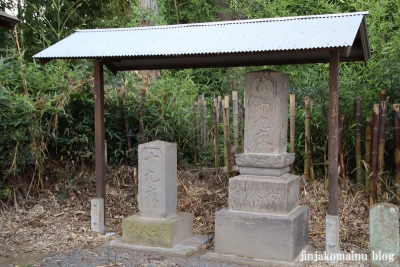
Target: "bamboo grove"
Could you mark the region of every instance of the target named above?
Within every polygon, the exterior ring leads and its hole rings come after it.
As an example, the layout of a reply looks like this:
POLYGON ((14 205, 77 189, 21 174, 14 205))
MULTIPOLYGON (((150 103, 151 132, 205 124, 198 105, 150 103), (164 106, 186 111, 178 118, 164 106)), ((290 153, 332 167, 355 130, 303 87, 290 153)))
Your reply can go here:
MULTIPOLYGON (((339 175, 341 179, 347 179, 352 176, 356 185, 360 188, 364 188, 366 194, 370 195, 370 205, 379 202, 380 191, 385 190, 393 193, 394 197, 400 200, 400 104, 393 104, 393 133, 388 132, 387 123, 388 103, 385 90, 381 90, 379 97, 379 103, 373 105, 370 112, 364 111, 371 114, 371 117, 366 117, 365 122, 361 122, 361 103, 362 99, 360 95, 356 95, 354 99, 354 112, 353 139, 355 143, 354 156, 355 164, 351 170, 346 162, 350 156, 346 150, 343 139, 343 135, 346 130, 345 125, 345 115, 340 113, 338 126, 339 166, 339 175), (395 149, 391 156, 385 149, 387 136, 393 136, 395 149), (391 167, 385 164, 385 157, 394 159, 395 177, 391 178, 391 167)), ((211 111, 207 111, 207 101, 202 94, 193 104, 193 113, 195 129, 195 147, 194 156, 196 165, 201 162, 201 157, 210 157, 214 159, 214 168, 217 173, 222 165, 226 168, 226 178, 232 177, 235 153, 243 153, 244 141, 245 109, 244 101, 239 97, 237 91, 232 91, 232 95, 219 96, 210 101, 211 111), (208 117, 212 117, 212 125, 207 123, 208 117), (223 165, 219 162, 223 158, 223 165)), ((326 178, 328 160, 325 152, 323 161, 316 164, 324 166, 325 174, 317 178, 314 170, 311 128, 312 122, 312 99, 305 95, 303 103, 297 103, 295 94, 290 94, 289 102, 288 121, 289 125, 288 152, 295 153, 296 141, 296 134, 304 137, 304 154, 296 154, 296 161, 303 160, 305 169, 300 170, 292 165, 291 172, 303 175, 306 181, 315 183, 315 179, 326 178), (297 124, 304 124, 305 133, 296 133, 296 104, 302 105, 304 111, 301 115, 305 119, 297 124)))

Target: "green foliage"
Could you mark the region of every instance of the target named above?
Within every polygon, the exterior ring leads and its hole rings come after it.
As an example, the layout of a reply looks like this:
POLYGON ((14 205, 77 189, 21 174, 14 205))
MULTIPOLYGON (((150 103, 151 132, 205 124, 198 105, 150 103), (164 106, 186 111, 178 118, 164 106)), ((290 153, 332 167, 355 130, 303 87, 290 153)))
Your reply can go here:
MULTIPOLYGON (((142 21, 152 19, 158 24, 192 23, 214 21, 218 19, 219 8, 215 0, 158 0, 159 16, 155 17, 150 11, 141 10, 139 0, 105 0, 97 1, 47 0, 43 1, 32 0, 28 1, 0 1, 0 7, 16 10, 23 23, 18 26, 18 39, 22 49, 20 53, 16 53, 14 33, 0 29, 0 161, 1 166, 0 175, 3 179, 12 175, 33 172, 43 173, 48 180, 57 175, 46 167, 52 159, 68 166, 77 166, 93 163, 94 134, 93 65, 91 61, 80 60, 73 61, 55 60, 41 67, 32 60, 32 55, 68 35, 78 28, 131 27, 140 25, 142 21)), ((312 151, 315 164, 322 164, 326 159, 326 137, 328 105, 328 64, 313 65, 174 70, 161 70, 161 76, 148 87, 144 120, 145 132, 141 137, 138 132, 138 122, 140 101, 139 90, 144 85, 134 72, 119 73, 115 76, 106 71, 105 119, 108 159, 108 165, 136 164, 136 147, 140 143, 159 139, 177 143, 180 164, 192 163, 194 150, 194 123, 192 103, 203 93, 208 102, 208 114, 207 119, 210 133, 212 118, 211 100, 219 95, 231 95, 231 90, 237 90, 242 97, 244 88, 243 79, 245 72, 268 68, 290 74, 290 92, 296 94, 296 135, 296 169, 299 174, 303 169, 304 141, 304 109, 303 98, 306 94, 312 98, 312 151), (133 151, 128 152, 120 86, 125 84, 127 116, 133 151)), ((235 18, 246 19, 360 11, 368 10, 367 22, 372 54, 371 59, 365 67, 363 63, 340 63, 340 112, 346 115, 343 137, 350 173, 354 164, 354 132, 353 104, 355 95, 360 94, 362 98, 362 121, 371 114, 372 104, 378 101, 380 89, 386 89, 389 97, 389 103, 398 103, 400 99, 400 29, 400 2, 387 0, 373 1, 340 0, 324 1, 289 0, 243 0, 239 1, 223 1, 230 8, 224 11, 235 18)), ((206 152, 202 152, 202 157, 209 166, 213 164, 211 144, 206 152)), ((7 183, 0 183, 0 198, 6 198, 9 194, 7 183)), ((386 153, 391 157, 393 148, 390 134, 386 153)), ((316 165, 315 169, 321 178, 324 173, 323 165, 316 165)), ((222 130, 220 126, 220 156, 223 163, 222 130)), ((62 187, 59 193, 63 199, 62 187)))

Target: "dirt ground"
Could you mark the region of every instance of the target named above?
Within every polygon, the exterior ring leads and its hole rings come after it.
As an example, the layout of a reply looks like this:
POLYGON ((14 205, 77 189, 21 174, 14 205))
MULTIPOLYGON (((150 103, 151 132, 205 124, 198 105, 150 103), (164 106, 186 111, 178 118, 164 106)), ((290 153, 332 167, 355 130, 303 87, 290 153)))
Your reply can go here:
MULTIPOLYGON (((127 251, 118 252, 119 261, 115 260, 117 253, 104 246, 111 240, 120 236, 122 219, 137 212, 137 172, 134 167, 124 166, 107 171, 106 206, 106 218, 107 230, 116 234, 107 237, 90 232, 90 199, 95 196, 95 181, 93 176, 81 171, 67 181, 61 181, 44 189, 26 188, 21 185, 15 193, 16 205, 1 203, 0 232, 0 266, 226 266, 224 265, 208 265, 204 263, 190 263, 181 260, 137 253, 133 256, 127 251), (66 263, 71 259, 67 257, 85 259, 82 263, 66 263), (114 253, 114 262, 110 254, 114 253), (103 262, 97 262, 101 258, 103 262), (135 263, 131 262, 134 257, 135 263)), ((214 213, 227 205, 228 183, 223 170, 217 173, 213 169, 203 168, 198 169, 180 168, 178 172, 178 210, 194 214, 194 232, 198 234, 214 235, 214 213)), ((368 198, 363 190, 346 179, 340 181, 339 190, 340 238, 341 252, 369 253, 368 198)), ((325 179, 318 180, 315 187, 301 179, 300 204, 310 206, 310 227, 309 232, 310 244, 319 252, 325 251, 325 218, 327 210, 328 196, 325 179)), ((213 242, 196 254, 197 255, 213 249, 213 242)), ((368 266, 367 262, 352 262, 351 266, 368 266)), ((313 264, 309 266, 330 265, 326 263, 313 264)))

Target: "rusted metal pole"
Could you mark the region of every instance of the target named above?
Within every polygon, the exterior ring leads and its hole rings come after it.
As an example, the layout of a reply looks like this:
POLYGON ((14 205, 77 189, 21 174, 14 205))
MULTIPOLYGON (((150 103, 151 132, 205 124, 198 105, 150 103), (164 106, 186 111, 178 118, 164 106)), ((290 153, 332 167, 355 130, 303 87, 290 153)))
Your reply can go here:
POLYGON ((95 164, 96 186, 96 197, 98 198, 105 199, 105 140, 104 117, 104 87, 103 68, 103 64, 98 59, 94 59, 94 87, 95 109, 95 164))
POLYGON ((329 197, 328 214, 336 216, 338 215, 338 124, 339 102, 339 52, 338 50, 330 50, 329 73, 329 129, 328 152, 328 158, 329 164, 328 168, 329 182, 329 197))

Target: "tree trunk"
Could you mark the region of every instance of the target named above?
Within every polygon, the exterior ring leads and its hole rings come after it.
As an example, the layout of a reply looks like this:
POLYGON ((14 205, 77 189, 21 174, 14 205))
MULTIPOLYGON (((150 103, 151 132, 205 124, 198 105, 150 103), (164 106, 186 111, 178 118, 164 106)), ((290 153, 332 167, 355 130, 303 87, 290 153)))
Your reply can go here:
MULTIPOLYGON (((136 72, 142 81, 143 84, 140 91, 140 102, 139 125, 139 133, 142 139, 143 138, 144 130, 144 126, 143 122, 145 111, 146 94, 147 94, 148 87, 151 81, 155 80, 158 74, 158 70, 141 70, 136 72)), ((148 12, 152 13, 152 17, 148 20, 143 20, 141 23, 142 26, 154 26, 154 17, 158 15, 158 7, 157 0, 140 0, 140 7, 144 12, 148 12)))

